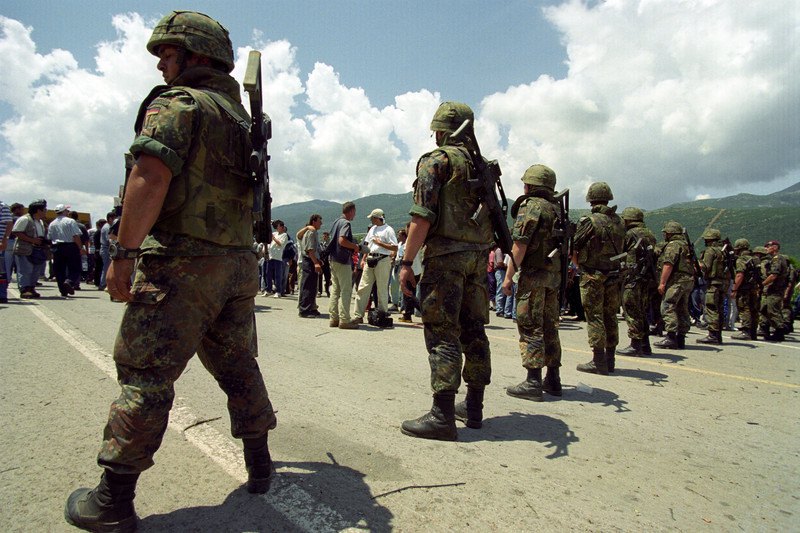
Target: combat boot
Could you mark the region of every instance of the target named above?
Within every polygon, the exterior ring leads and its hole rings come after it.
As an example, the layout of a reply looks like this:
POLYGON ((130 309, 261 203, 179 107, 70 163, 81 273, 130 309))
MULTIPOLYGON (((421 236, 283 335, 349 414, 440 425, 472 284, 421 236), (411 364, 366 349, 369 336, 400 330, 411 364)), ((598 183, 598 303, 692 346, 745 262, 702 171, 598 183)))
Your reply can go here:
POLYGON ((642 347, 642 341, 639 339, 631 339, 631 342, 629 346, 625 348, 617 350, 616 353, 620 355, 633 356, 643 356, 642 347))
POLYGON ((717 331, 713 331, 709 330, 707 336, 703 338, 696 339, 696 343, 705 344, 721 345, 722 343, 721 332, 717 331))
POLYGON ((474 429, 478 429, 482 427, 482 414, 484 391, 484 387, 474 387, 468 385, 465 401, 460 402, 455 405, 454 412, 455 419, 463 423, 468 427, 474 429))
POLYGON ((515 386, 508 387, 506 391, 509 396, 539 402, 543 401, 542 374, 542 368, 535 369, 527 369, 527 379, 515 386))
POLYGON ((249 493, 260 494, 268 493, 275 471, 268 447, 268 438, 265 434, 263 437, 255 438, 247 438, 243 439, 245 464, 248 474, 248 478, 246 486, 249 493))
POLYGON ((606 364, 609 373, 614 373, 615 369, 615 359, 616 345, 611 347, 606 347, 605 351, 606 359, 606 364))
POLYGON ((765 340, 773 342, 785 342, 785 333, 783 328, 777 328, 774 333, 765 337, 765 340))
POLYGON ((593 359, 587 363, 577 365, 576 369, 581 372, 592 373, 603 375, 608 375, 608 367, 606 361, 605 350, 602 348, 593 348, 593 359))
POLYGON ((645 335, 641 342, 641 353, 645 356, 652 355, 652 349, 650 345, 649 336, 650 335, 645 335))
POLYGON ((678 341, 678 336, 673 332, 667 332, 666 337, 660 341, 654 343, 655 346, 659 348, 672 349, 680 349, 678 341))
POLYGON ((66 521, 75 527, 89 531, 116 532, 132 532, 136 530, 138 519, 135 512, 133 501, 135 497, 135 489, 139 474, 115 474, 107 469, 103 474, 99 484, 94 489, 82 488, 75 490, 68 498, 64 512, 66 521))
POLYGON ((741 330, 737 333, 732 335, 730 339, 739 340, 754 340, 754 339, 748 331, 744 330, 741 330))
POLYGON ((429 412, 416 419, 404 421, 401 426, 401 432, 413 437, 449 441, 457 441, 457 431, 455 423, 455 391, 433 394, 433 406, 429 412))
POLYGON ((684 334, 677 334, 676 336, 677 346, 678 344, 678 349, 685 349, 685 343, 686 335, 684 334))
POLYGON ((542 384, 543 391, 554 396, 562 396, 562 386, 560 378, 560 369, 556 366, 551 367, 547 367, 546 374, 542 384))

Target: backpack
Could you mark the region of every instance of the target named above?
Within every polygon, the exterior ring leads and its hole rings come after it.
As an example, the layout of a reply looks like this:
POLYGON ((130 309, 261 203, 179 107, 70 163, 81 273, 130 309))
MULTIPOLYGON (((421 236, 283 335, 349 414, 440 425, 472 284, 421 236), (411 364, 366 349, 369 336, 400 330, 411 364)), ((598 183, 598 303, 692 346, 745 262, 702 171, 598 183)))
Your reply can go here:
POLYGON ((289 238, 286 243, 283 250, 282 255, 282 261, 290 261, 296 257, 296 249, 294 241, 289 238))

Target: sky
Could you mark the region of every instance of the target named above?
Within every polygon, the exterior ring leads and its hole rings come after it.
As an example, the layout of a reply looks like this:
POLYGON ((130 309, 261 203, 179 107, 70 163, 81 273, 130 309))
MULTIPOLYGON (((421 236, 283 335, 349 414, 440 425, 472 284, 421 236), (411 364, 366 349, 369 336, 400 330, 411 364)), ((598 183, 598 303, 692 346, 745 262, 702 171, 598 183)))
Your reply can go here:
MULTIPOLYGON (((417 158, 436 147, 429 131, 430 119, 441 101, 462 100, 475 110, 477 137, 485 157, 500 161, 506 193, 512 199, 523 192, 520 178, 528 166, 542 162, 557 171, 557 189, 570 188, 575 207, 585 207, 583 197, 591 181, 608 181, 621 208, 630 205, 651 209, 697 198, 718 197, 744 192, 767 194, 800 182, 800 5, 794 0, 751 2, 729 0, 483 1, 264 1, 186 2, 176 7, 209 13, 230 30, 236 57, 235 79, 242 80, 248 50, 261 50, 265 92, 264 107, 273 120, 271 175, 274 206, 313 199, 342 201, 379 193, 401 193, 411 190, 417 158)), ((162 1, 85 0, 81 2, 0 0, 0 201, 26 203, 44 196, 52 206, 62 202, 97 218, 110 209, 124 177, 124 154, 134 137, 133 124, 139 103, 162 78, 144 46, 157 20, 171 8, 162 1)))

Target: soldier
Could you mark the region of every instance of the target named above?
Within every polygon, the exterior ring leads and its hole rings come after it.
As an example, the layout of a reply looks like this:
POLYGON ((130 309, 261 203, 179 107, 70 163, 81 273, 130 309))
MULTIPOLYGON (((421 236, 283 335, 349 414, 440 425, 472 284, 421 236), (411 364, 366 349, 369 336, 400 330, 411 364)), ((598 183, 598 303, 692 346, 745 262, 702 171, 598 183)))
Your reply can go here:
POLYGON ((797 283, 798 277, 798 271, 787 258, 788 271, 787 280, 787 285, 785 293, 782 312, 783 320, 784 320, 783 329, 785 334, 792 333, 794 332, 793 321, 794 323, 794 315, 792 305, 792 297, 794 292, 794 288, 797 283))
POLYGON ((205 14, 184 11, 170 13, 157 24, 146 48, 159 58, 158 66, 167 85, 156 87, 142 104, 136 123, 136 137, 130 150, 136 159, 125 190, 125 209, 107 278, 110 295, 127 303, 113 352, 122 395, 112 404, 97 462, 105 470, 96 489, 77 489, 68 499, 64 515, 70 524, 92 531, 134 531, 137 519, 133 504, 135 486, 140 473, 153 465, 153 457, 165 433, 174 396, 174 384, 195 351, 227 395, 233 438, 243 439, 248 492, 266 493, 274 473, 266 435, 277 423, 257 361, 254 298, 258 290, 257 259, 252 250, 253 222, 252 218, 253 188, 248 179, 250 149, 247 113, 241 104, 239 84, 228 74, 234 69, 232 45, 226 29, 205 14))
POLYGON ((740 332, 731 336, 732 339, 741 340, 755 340, 757 331, 759 307, 759 287, 761 279, 760 271, 760 261, 751 253, 749 240, 743 238, 735 241, 734 246, 734 251, 737 257, 736 262, 734 284, 730 297, 735 298, 741 324, 740 332))
POLYGON ((722 345, 721 331, 723 327, 724 315, 724 301, 729 289, 730 279, 730 273, 726 263, 726 257, 721 244, 721 235, 719 229, 707 228, 702 235, 706 246, 701 259, 701 268, 707 284, 705 300, 705 308, 708 332, 707 336, 696 340, 696 343, 722 345))
POLYGON ((765 267, 765 278, 762 284, 762 317, 761 332, 767 340, 782 342, 786 333, 782 311, 783 303, 788 285, 789 268, 787 258, 779 253, 780 244, 776 239, 765 244, 767 251, 771 257, 765 267))
POLYGON ((652 232, 645 226, 642 209, 627 206, 623 211, 621 216, 626 226, 625 250, 628 254, 625 262, 628 266, 625 276, 622 301, 628 328, 628 335, 631 342, 628 347, 617 351, 620 355, 639 356, 652 354, 649 338, 649 330, 647 314, 650 303, 650 294, 656 287, 655 257, 654 250, 656 239, 652 232))
POLYGON ((694 285, 694 268, 688 245, 683 232, 683 227, 675 221, 668 221, 662 229, 667 244, 660 257, 663 265, 661 271, 658 290, 662 297, 662 315, 664 320, 667 336, 660 341, 655 343, 656 347, 671 349, 685 349, 685 335, 690 330, 691 322, 688 307, 688 301, 694 285))
POLYGON ((479 210, 480 198, 467 182, 476 172, 470 152, 477 150, 473 128, 474 118, 472 110, 464 103, 444 102, 437 110, 430 124, 439 148, 422 156, 417 165, 417 179, 414 185, 414 204, 410 210, 411 220, 400 272, 400 281, 404 294, 412 297, 416 283, 411 266, 420 248, 425 243, 424 272, 420 281, 420 302, 425 341, 429 354, 433 403, 431 410, 419 418, 402 422, 402 432, 413 437, 453 441, 457 439, 455 420, 455 396, 461 381, 462 356, 464 352, 463 377, 467 384, 466 409, 469 414, 469 427, 481 427, 484 387, 490 383, 491 369, 489 342, 484 327, 489 321, 488 290, 486 280, 488 252, 494 239, 491 222, 485 209, 479 210), (470 121, 456 140, 451 135, 461 127, 466 119, 470 121))
POLYGON ((559 254, 549 257, 552 251, 560 248, 561 242, 554 233, 559 217, 559 208, 553 197, 556 178, 554 171, 545 165, 537 164, 527 169, 522 178, 524 185, 524 195, 513 205, 512 214, 515 218, 512 237, 513 241, 512 254, 515 260, 506 270, 503 288, 506 294, 511 294, 515 270, 514 263, 520 265, 516 307, 520 347, 523 367, 527 369, 527 379, 520 384, 507 388, 507 394, 514 397, 535 401, 543 401, 543 390, 555 396, 562 396, 559 368, 561 364, 561 347, 558 332, 559 304, 558 293, 561 280, 561 258, 559 254), (542 369, 546 365, 547 373, 543 385, 542 378, 542 369))
POLYGON ((579 219, 573 241, 573 261, 582 271, 580 286, 582 302, 586 316, 589 344, 593 351, 593 361, 576 366, 578 371, 606 375, 615 369, 615 353, 618 342, 618 328, 617 315, 620 305, 620 264, 619 257, 624 248, 625 225, 616 213, 616 206, 610 208, 607 203, 614 198, 608 183, 597 182, 590 185, 586 197, 591 206, 591 214, 579 219))

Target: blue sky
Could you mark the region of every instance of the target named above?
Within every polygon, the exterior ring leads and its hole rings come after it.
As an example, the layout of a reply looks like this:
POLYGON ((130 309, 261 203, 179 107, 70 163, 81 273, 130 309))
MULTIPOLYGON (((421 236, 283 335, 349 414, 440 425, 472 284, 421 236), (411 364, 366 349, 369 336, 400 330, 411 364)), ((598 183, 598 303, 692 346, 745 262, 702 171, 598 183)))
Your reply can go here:
MULTIPOLYGON (((506 192, 512 197, 521 192, 519 177, 530 164, 545 163, 556 169, 559 189, 569 187, 578 197, 593 180, 609 181, 620 204, 653 208, 694 198, 747 192, 769 193, 800 181, 798 86, 800 9, 792 0, 756 4, 717 0, 504 1, 500 2, 386 2, 382 1, 188 2, 179 8, 200 10, 218 18, 230 30, 237 57, 236 78, 243 75, 243 58, 251 47, 262 51, 268 91, 265 107, 275 120, 272 168, 276 205, 316 198, 339 201, 381 192, 400 193, 410 189, 417 157, 433 147, 427 125, 441 100, 463 100, 476 110, 476 131, 485 155, 500 160, 506 192)), ((143 48, 155 21, 171 7, 163 2, 86 1, 82 2, 4 1, 0 3, 0 145, 0 189, 4 201, 28 201, 39 196, 97 214, 107 210, 121 180, 122 154, 130 143, 135 110, 151 86, 160 82, 154 60, 143 48)))

